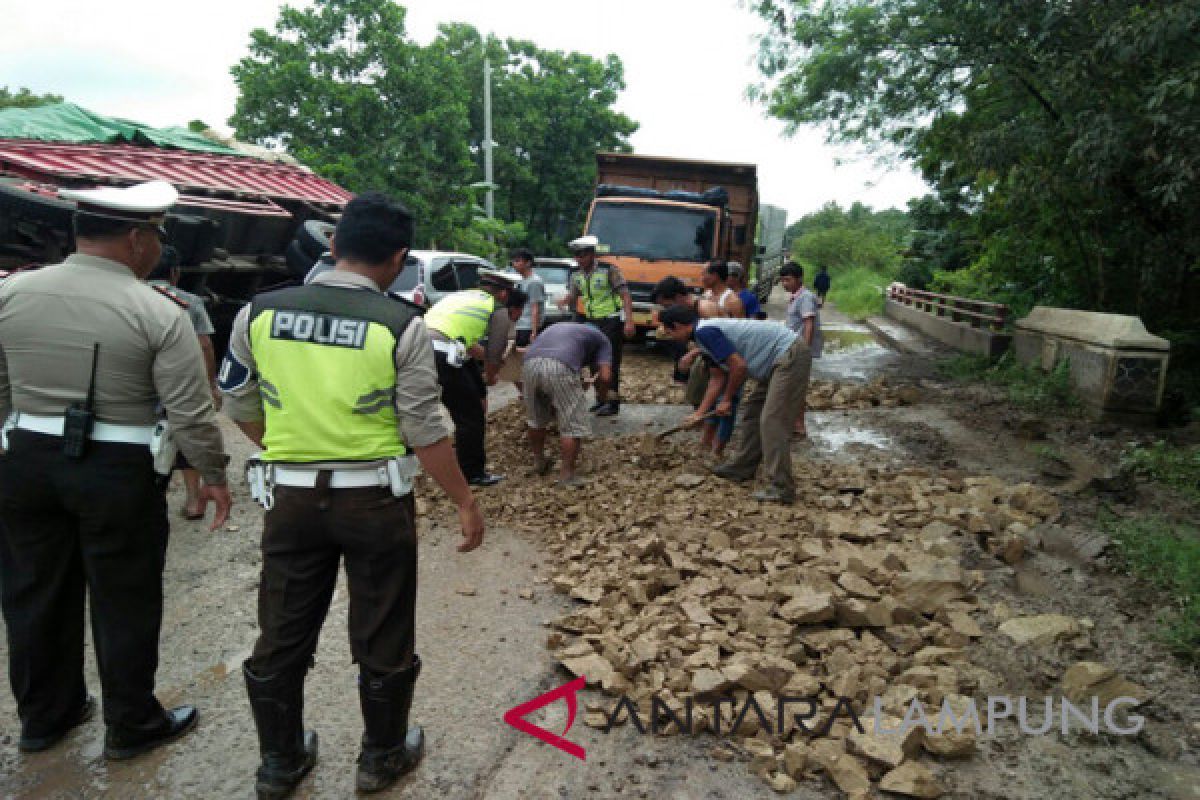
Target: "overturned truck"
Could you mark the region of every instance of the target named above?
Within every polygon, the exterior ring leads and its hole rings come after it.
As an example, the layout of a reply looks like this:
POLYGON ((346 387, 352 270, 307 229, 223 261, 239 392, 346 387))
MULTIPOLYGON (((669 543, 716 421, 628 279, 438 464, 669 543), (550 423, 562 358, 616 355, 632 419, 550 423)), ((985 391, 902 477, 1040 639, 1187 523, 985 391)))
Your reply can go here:
POLYGON ((0 112, 0 270, 27 269, 58 261, 74 249, 71 219, 74 204, 57 197, 59 187, 127 186, 150 180, 170 181, 180 193, 180 199, 167 218, 168 241, 178 254, 183 274, 180 286, 204 298, 217 330, 216 344, 223 351, 234 314, 259 290, 300 280, 326 248, 335 219, 352 194, 297 163, 239 143, 223 143, 184 129, 158 129, 96 115, 68 103, 34 109, 12 109, 0 112))

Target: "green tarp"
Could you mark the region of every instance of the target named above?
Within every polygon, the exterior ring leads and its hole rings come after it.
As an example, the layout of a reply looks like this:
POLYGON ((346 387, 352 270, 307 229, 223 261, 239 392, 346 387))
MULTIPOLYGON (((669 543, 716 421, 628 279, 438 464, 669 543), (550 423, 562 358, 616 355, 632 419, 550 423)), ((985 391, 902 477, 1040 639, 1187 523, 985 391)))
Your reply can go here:
POLYGON ((237 151, 182 127, 156 128, 120 118, 101 116, 69 102, 30 108, 12 108, 0 110, 0 139, 25 139, 51 142, 85 144, 136 144, 220 154, 243 155, 237 151))

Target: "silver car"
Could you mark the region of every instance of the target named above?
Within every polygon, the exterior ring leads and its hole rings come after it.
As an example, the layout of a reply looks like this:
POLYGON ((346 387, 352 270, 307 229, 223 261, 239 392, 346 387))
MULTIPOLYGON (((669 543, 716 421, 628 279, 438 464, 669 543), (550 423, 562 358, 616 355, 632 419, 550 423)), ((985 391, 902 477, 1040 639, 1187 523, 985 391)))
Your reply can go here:
POLYGON ((557 303, 566 296, 569 288, 569 275, 575 264, 574 260, 569 258, 537 257, 534 261, 534 272, 543 279, 546 295, 544 318, 544 326, 563 321, 570 321, 573 317, 573 309, 561 309, 557 303))
MULTIPOLYGON (((462 253, 425 250, 413 250, 409 253, 404 269, 387 290, 428 308, 452 292, 478 287, 479 282, 478 269, 496 269, 492 263, 480 257, 462 253)), ((333 268, 333 260, 325 256, 314 265, 305 278, 305 283, 309 283, 316 276, 333 268)), ((514 279, 519 279, 519 275, 513 274, 514 279)))

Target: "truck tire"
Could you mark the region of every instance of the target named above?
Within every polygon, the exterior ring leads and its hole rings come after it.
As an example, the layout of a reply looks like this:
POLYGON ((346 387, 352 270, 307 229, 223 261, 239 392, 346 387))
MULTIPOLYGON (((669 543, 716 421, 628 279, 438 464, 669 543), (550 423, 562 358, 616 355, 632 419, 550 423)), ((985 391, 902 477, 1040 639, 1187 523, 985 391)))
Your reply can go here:
POLYGON ((311 219, 304 222, 297 231, 295 240, 304 254, 310 257, 310 265, 324 253, 330 250, 330 242, 335 228, 333 224, 320 220, 311 219))
POLYGON ((75 205, 74 203, 56 198, 42 193, 30 191, 18 187, 0 184, 0 210, 6 218, 20 219, 45 224, 52 227, 70 229, 75 205))
POLYGON ((30 191, 20 187, 0 183, 0 251, 10 250, 14 253, 20 253, 22 258, 42 263, 54 263, 74 249, 73 220, 75 204, 40 192, 30 191))
POLYGON ((169 243, 177 249, 180 265, 198 265, 213 258, 216 246, 219 226, 216 221, 200 215, 178 214, 169 214, 166 221, 169 243))
POLYGON ((298 238, 289 244, 285 253, 285 258, 288 271, 291 276, 302 281, 319 257, 312 257, 304 251, 298 238))

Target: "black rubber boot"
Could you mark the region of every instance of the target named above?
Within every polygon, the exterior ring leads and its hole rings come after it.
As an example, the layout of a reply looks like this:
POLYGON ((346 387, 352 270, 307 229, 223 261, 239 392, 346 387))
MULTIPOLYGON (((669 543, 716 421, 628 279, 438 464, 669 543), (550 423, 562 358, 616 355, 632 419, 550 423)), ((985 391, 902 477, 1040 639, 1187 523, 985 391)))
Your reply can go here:
POLYGON ((243 664, 244 679, 258 734, 262 761, 256 776, 256 791, 258 800, 276 800, 287 797, 313 768, 317 757, 317 736, 315 731, 303 731, 303 696, 304 672, 259 677, 243 664))
POLYGON ((408 720, 415 683, 421 668, 420 658, 414 655, 412 667, 381 676, 368 674, 365 670, 360 674, 359 691, 365 729, 356 777, 357 790, 366 793, 378 792, 390 787, 399 778, 413 769, 424 755, 424 733, 418 725, 408 726, 408 720))

